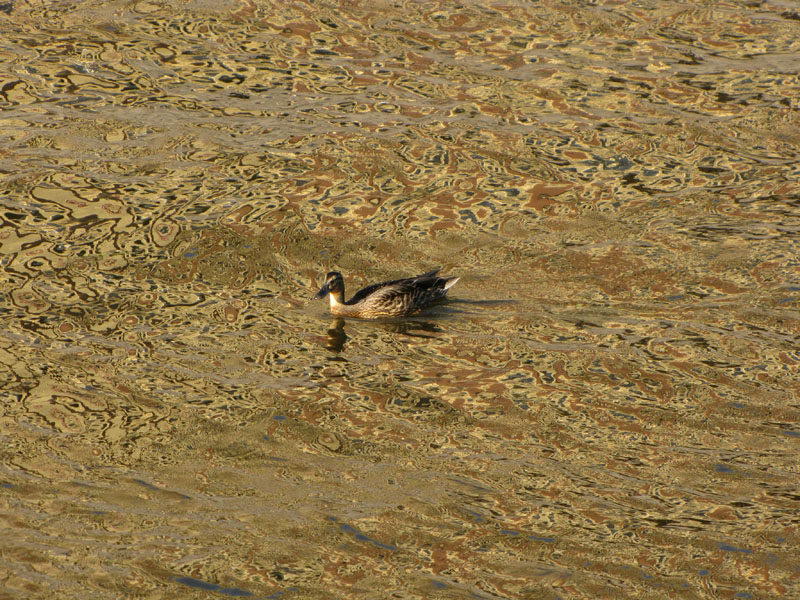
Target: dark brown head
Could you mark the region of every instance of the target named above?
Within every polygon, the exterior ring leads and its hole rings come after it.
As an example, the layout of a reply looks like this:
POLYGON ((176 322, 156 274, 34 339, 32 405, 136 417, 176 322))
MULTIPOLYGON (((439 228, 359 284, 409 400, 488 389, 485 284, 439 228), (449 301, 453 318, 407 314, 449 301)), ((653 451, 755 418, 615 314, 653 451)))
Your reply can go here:
POLYGON ((325 297, 329 294, 333 294, 335 296, 343 295, 344 291, 344 282, 341 273, 333 271, 326 274, 325 282, 317 294, 312 299, 321 299, 325 297))

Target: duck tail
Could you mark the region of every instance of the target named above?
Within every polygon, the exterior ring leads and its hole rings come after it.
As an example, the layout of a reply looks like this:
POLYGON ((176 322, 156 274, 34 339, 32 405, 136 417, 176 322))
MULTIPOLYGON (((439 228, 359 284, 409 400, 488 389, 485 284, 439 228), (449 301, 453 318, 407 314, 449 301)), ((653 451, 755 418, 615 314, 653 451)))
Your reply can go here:
POLYGON ((417 276, 416 279, 420 279, 424 278, 435 277, 437 274, 441 269, 441 267, 438 267, 430 271, 417 276))
POLYGON ((446 279, 443 288, 444 291, 446 291, 453 286, 459 281, 460 277, 455 277, 457 278, 446 279))

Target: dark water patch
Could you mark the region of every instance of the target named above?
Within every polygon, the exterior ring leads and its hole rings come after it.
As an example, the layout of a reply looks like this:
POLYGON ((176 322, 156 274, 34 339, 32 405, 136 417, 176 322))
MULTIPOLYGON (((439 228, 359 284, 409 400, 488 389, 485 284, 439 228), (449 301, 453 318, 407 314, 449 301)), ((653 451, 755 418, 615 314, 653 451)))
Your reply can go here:
MULTIPOLYGON (((354 539, 359 541, 366 542, 378 548, 387 550, 396 551, 400 549, 396 546, 380 542, 362 533, 350 525, 342 522, 339 526, 340 531, 353 535, 354 539)), ((337 517, 329 517, 329 520, 333 522, 338 522, 337 517)))
POLYGON ((233 588, 223 587, 219 585, 202 581, 192 577, 184 576, 182 577, 176 577, 171 580, 189 587, 217 593, 227 596, 236 597, 249 597, 254 595, 250 592, 239 588, 233 588))
POLYGON ((737 547, 729 544, 723 543, 719 543, 718 546, 719 549, 728 552, 740 553, 745 554, 752 554, 752 550, 744 548, 737 547))

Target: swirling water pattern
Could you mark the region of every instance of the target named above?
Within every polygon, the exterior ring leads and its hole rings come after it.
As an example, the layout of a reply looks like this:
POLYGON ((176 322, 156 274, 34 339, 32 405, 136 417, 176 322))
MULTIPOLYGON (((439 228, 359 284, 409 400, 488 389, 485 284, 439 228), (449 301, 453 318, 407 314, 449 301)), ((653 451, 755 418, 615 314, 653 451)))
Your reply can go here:
POLYGON ((800 13, 792 2, 396 2, 16 0, 0 3, 0 231, 2 404, 0 590, 9 598, 135 598, 251 596, 261 598, 764 598, 800 596, 800 461, 800 191, 800 13), (449 304, 403 322, 331 321, 322 305, 307 302, 330 267, 343 271, 349 288, 438 266, 460 279, 449 304))

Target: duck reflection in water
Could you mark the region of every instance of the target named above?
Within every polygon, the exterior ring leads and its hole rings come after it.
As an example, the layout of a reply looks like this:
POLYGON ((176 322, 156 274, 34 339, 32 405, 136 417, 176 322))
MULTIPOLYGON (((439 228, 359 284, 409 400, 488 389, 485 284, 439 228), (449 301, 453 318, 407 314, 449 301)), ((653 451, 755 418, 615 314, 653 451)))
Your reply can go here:
MULTIPOLYGON (((439 326, 432 322, 412 320, 404 320, 402 321, 377 321, 369 325, 379 327, 391 332, 418 338, 435 338, 436 336, 427 334, 432 333, 440 333, 443 331, 439 326)), ((345 319, 338 317, 333 320, 330 327, 327 331, 326 348, 331 351, 337 353, 342 350, 348 337, 344 329, 345 323, 345 319)))
POLYGON ((337 353, 342 350, 348 337, 344 330, 344 319, 340 318, 335 318, 327 332, 326 348, 331 351, 337 353))

